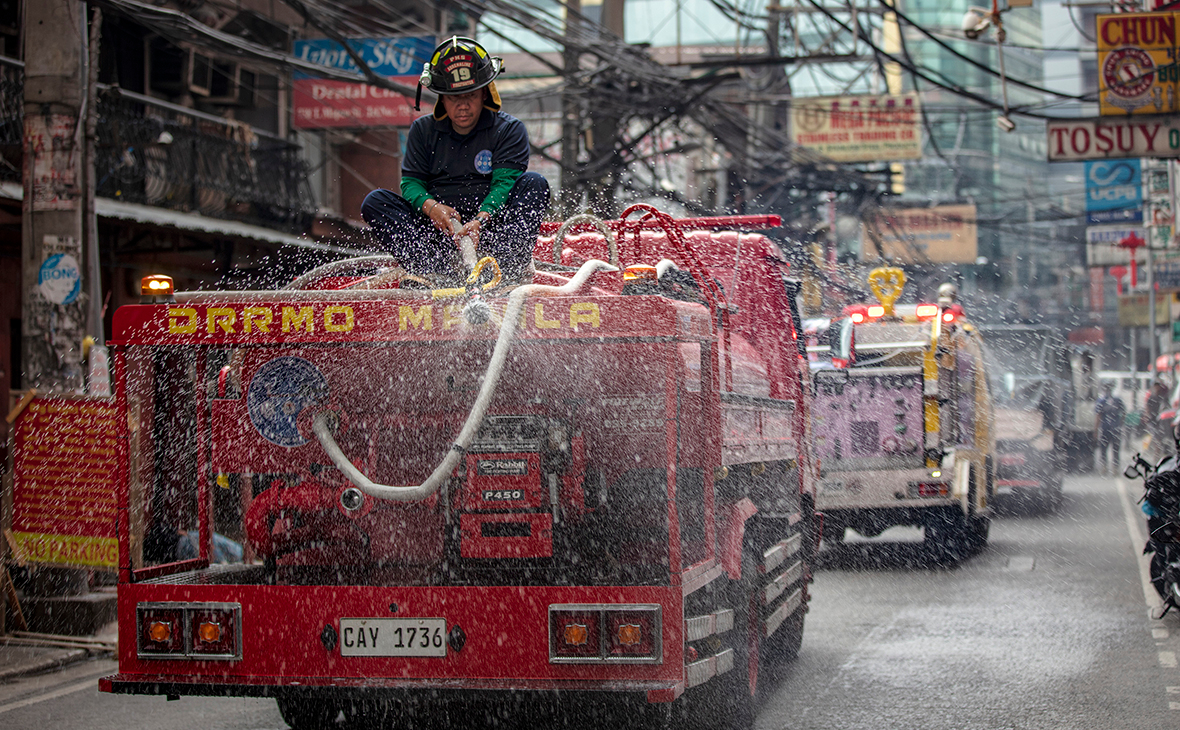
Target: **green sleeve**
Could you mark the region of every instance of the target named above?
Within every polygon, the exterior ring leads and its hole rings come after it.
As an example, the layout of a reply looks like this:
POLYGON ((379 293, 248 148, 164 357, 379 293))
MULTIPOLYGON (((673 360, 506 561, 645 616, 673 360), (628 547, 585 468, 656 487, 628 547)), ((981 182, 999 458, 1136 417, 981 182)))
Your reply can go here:
POLYGON ((479 210, 493 214, 503 205, 517 179, 523 174, 522 170, 507 168, 495 168, 492 173, 492 179, 489 191, 479 210))
POLYGON ((400 186, 402 197, 416 210, 420 211, 425 202, 430 196, 423 180, 402 174, 400 186))

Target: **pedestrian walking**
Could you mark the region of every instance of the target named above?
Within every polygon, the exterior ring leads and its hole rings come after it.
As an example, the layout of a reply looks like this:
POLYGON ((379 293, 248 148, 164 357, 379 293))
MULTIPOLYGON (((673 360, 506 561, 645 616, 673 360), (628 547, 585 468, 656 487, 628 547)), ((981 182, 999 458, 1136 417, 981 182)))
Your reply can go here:
POLYGON ((1096 417, 1098 421, 1098 461, 1102 473, 1111 473, 1111 470, 1117 471, 1120 456, 1122 429, 1126 413, 1126 407, 1123 401, 1113 393, 1113 384, 1107 383, 1104 387, 1104 392, 1096 404, 1096 417))

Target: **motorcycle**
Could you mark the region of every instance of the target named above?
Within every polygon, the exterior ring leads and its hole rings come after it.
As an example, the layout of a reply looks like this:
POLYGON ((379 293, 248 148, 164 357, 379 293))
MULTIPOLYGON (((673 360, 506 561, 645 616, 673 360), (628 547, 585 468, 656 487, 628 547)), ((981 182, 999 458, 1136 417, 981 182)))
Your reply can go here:
POLYGON ((1149 535, 1143 554, 1151 554, 1150 573, 1151 583, 1164 601, 1155 618, 1161 618, 1173 608, 1180 608, 1180 438, 1176 438, 1176 453, 1165 457, 1153 465, 1137 453, 1132 464, 1123 472, 1127 479, 1140 478, 1144 479, 1144 496, 1139 500, 1142 512, 1146 515, 1149 535))

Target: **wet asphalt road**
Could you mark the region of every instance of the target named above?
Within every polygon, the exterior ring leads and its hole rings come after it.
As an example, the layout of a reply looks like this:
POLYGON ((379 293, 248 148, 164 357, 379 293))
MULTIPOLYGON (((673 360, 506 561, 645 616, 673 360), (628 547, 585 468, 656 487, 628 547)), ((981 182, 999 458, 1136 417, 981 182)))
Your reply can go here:
MULTIPOLYGON (((1130 484, 1125 508, 1113 478, 1089 476, 1067 479, 1065 501, 1058 513, 1040 516, 1014 506, 993 519, 990 544, 984 551, 952 567, 933 565, 918 548, 919 530, 893 530, 876 539, 822 551, 800 657, 784 668, 763 674, 757 727, 827 730, 921 729, 926 730, 1149 730, 1180 727, 1180 616, 1170 615, 1159 621, 1149 618, 1132 530, 1142 524, 1125 516, 1138 494, 1130 484)), ((187 698, 172 703, 157 697, 108 696, 96 691, 96 678, 115 669, 112 661, 93 661, 0 687, 0 728, 25 729, 279 730, 285 726, 272 700, 187 698)), ((536 716, 500 726, 534 727, 550 725, 536 716)), ((452 727, 478 727, 484 723, 459 721, 452 727)))
MULTIPOLYGON (((949 569, 930 564, 912 542, 921 538, 919 530, 894 530, 873 541, 823 551, 799 659, 765 683, 766 695, 757 723, 758 728, 841 729, 921 728, 925 730, 1126 729, 1175 728, 1180 724, 1179 616, 1150 619, 1138 566, 1142 540, 1133 540, 1115 478, 1088 476, 1066 480, 1066 499, 1057 513, 1043 516, 1009 503, 993 521, 987 549, 949 569)), ((1135 484, 1127 484, 1130 502, 1138 497, 1135 484)))

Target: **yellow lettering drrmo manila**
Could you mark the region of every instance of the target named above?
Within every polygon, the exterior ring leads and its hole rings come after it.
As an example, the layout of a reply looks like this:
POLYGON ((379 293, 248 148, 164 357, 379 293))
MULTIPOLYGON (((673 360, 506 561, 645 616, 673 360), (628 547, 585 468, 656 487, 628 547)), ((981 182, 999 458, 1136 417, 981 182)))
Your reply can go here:
MULTIPOLYGON (((271 333, 276 323, 283 333, 317 331, 317 322, 325 332, 351 332, 356 325, 353 307, 344 305, 328 305, 317 314, 314 306, 285 306, 274 309, 266 307, 250 306, 239 309, 227 307, 208 307, 204 314, 204 329, 209 334, 234 334, 271 333)), ((568 310, 555 302, 535 301, 531 311, 526 307, 522 312, 522 324, 540 329, 555 329, 568 328, 576 331, 580 327, 599 328, 601 323, 599 305, 592 302, 576 302, 569 305, 568 310)), ((402 305, 398 306, 398 330, 433 330, 437 319, 445 331, 462 323, 462 305, 452 304, 444 305, 437 318, 433 303, 420 306, 402 305)), ((171 334, 194 334, 202 324, 199 310, 189 307, 169 308, 167 315, 167 331, 171 334)))
MULTIPOLYGON (((280 309, 278 318, 282 332, 315 332, 317 321, 321 321, 324 332, 351 332, 355 325, 355 316, 352 307, 343 305, 331 305, 323 308, 318 320, 313 306, 285 306, 280 309)), ((244 333, 270 333, 276 318, 274 310, 264 307, 244 307, 240 311, 227 307, 209 307, 205 313, 205 330, 211 334, 222 332, 229 334, 244 333)), ((191 334, 197 331, 200 323, 198 311, 194 308, 181 307, 168 309, 168 333, 173 334, 191 334)))
MULTIPOLYGON (((539 329, 571 328, 576 330, 582 325, 599 329, 601 321, 599 305, 592 302, 571 303, 568 310, 568 317, 564 318, 560 306, 542 301, 535 301, 531 311, 527 307, 521 310, 521 324, 525 326, 531 325, 539 329)), ((435 322, 434 305, 425 304, 417 308, 410 305, 400 305, 398 316, 398 331, 405 331, 409 329, 432 330, 435 322)), ((460 314, 462 310, 461 305, 445 305, 442 310, 441 322, 443 330, 449 329, 461 322, 460 314)))

